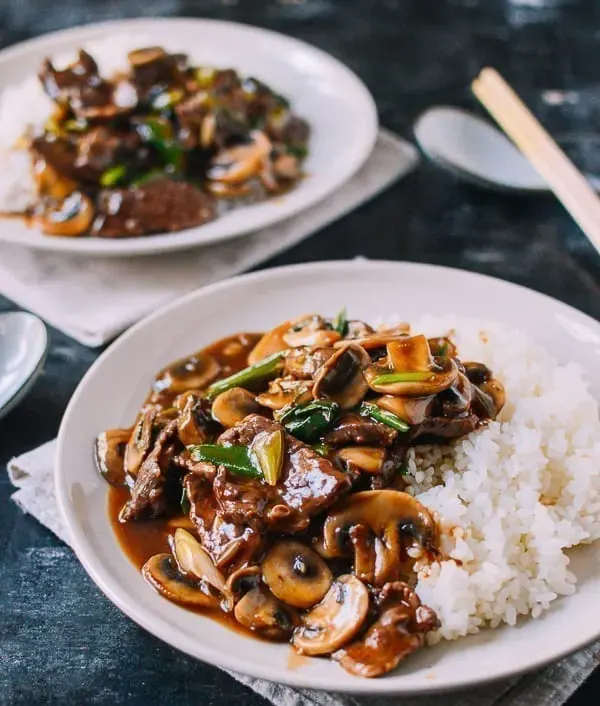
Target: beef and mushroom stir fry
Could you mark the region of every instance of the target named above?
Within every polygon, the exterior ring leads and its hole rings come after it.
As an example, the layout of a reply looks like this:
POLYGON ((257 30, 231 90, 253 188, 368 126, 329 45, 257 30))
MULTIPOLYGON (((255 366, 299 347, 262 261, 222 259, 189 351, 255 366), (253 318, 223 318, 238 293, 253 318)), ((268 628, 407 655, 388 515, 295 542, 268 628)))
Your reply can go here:
POLYGON ((264 639, 290 641, 296 651, 308 655, 329 655, 352 674, 374 678, 394 668, 402 659, 425 644, 426 634, 440 626, 434 611, 421 603, 415 591, 416 567, 440 557, 440 530, 433 514, 405 489, 405 460, 410 445, 447 443, 494 419, 504 404, 503 388, 489 369, 477 362, 462 362, 452 340, 413 334, 406 325, 376 330, 362 321, 349 321, 343 311, 334 321, 315 314, 284 322, 268 333, 231 336, 161 371, 132 429, 111 429, 100 436, 95 447, 100 473, 119 490, 122 507, 113 506, 125 547, 137 560, 148 583, 163 596, 184 606, 219 612, 264 639), (133 532, 131 527, 154 527, 162 541, 143 545, 149 531, 133 532))
POLYGON ((38 77, 55 107, 42 132, 29 139, 39 200, 32 217, 46 234, 68 236, 90 235, 111 238, 180 230, 205 223, 235 205, 249 203, 290 190, 302 175, 302 163, 307 154, 309 126, 292 112, 288 101, 256 78, 242 76, 232 69, 223 70, 193 65, 184 54, 171 54, 157 46, 130 51, 128 71, 109 77, 101 76, 95 59, 82 49, 76 62, 61 70, 46 59, 38 77))

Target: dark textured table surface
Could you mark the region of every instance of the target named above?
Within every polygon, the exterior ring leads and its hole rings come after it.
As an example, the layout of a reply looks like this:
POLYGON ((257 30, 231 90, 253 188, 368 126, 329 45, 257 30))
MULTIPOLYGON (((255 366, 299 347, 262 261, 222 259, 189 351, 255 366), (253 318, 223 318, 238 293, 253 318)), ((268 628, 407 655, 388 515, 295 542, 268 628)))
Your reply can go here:
MULTIPOLYGON (((176 14, 227 19, 260 25, 304 39, 332 53, 356 71, 372 90, 384 125, 410 138, 412 120, 429 105, 449 103, 476 108, 467 86, 480 67, 489 63, 497 67, 550 127, 569 141, 575 157, 592 170, 600 165, 600 137, 594 134, 600 118, 595 86, 599 79, 600 5, 592 0, 433 0, 197 0, 109 0, 52 0, 1 0, 0 5, 0 47, 69 25, 123 16, 176 14)), ((156 640, 119 612, 94 586, 67 547, 10 502, 11 489, 5 472, 0 473, 0 704, 195 704, 263 704, 263 700, 219 671, 191 659, 156 640)), ((365 255, 372 257, 437 263, 479 271, 529 286, 576 306, 596 318, 600 316, 598 256, 559 205, 551 197, 520 197, 486 193, 460 184, 425 163, 415 173, 366 206, 264 266, 365 255)), ((51 347, 45 370, 27 399, 0 423, 0 464, 54 436, 69 397, 97 354, 51 329, 51 347)), ((570 699, 569 706, 598 703, 599 671, 570 699)), ((11 302, 0 297, 0 311, 16 308, 11 302)))

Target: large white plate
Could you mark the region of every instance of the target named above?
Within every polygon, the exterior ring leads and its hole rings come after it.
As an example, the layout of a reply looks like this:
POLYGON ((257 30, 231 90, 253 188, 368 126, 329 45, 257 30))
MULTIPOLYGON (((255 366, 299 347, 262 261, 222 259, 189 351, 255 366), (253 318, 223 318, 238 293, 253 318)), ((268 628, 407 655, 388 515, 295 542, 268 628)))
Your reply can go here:
POLYGON ((287 195, 250 206, 237 209, 211 223, 177 233, 125 239, 50 237, 28 227, 18 219, 0 220, 0 240, 33 248, 101 256, 138 255, 184 249, 224 240, 266 227, 291 216, 325 198, 354 174, 371 153, 376 138, 378 121, 373 99, 364 85, 347 67, 326 53, 301 41, 256 27, 210 20, 185 18, 173 19, 124 20, 90 25, 49 34, 0 52, 0 90, 38 72, 43 58, 76 49, 84 43, 118 35, 144 35, 146 42, 178 49, 200 63, 239 69, 243 74, 256 76, 290 99, 294 112, 308 120, 312 129, 310 153, 305 165, 308 176, 287 195))
POLYGON ((224 335, 243 330, 266 329, 284 319, 314 310, 332 315, 344 305, 353 316, 368 320, 397 312, 408 320, 427 313, 451 313, 495 320, 526 330, 562 361, 575 360, 585 367, 597 399, 600 395, 600 324, 579 312, 541 294, 501 281, 461 271, 423 265, 379 262, 338 262, 300 265, 246 275, 194 292, 135 326, 104 353, 85 376, 68 407, 59 432, 56 479, 58 501, 79 559, 104 593, 131 618, 161 639, 199 659, 240 672, 282 683, 338 691, 407 694, 452 689, 514 674, 556 659, 600 636, 600 546, 596 544, 574 552, 572 567, 580 580, 577 594, 556 601, 553 608, 539 620, 522 622, 518 627, 499 629, 418 652, 392 674, 375 681, 353 677, 329 660, 311 659, 297 669, 289 668, 290 647, 255 641, 166 601, 149 588, 116 543, 107 514, 107 487, 93 467, 92 445, 95 434, 109 427, 130 425, 156 371, 171 360, 187 354, 224 335))

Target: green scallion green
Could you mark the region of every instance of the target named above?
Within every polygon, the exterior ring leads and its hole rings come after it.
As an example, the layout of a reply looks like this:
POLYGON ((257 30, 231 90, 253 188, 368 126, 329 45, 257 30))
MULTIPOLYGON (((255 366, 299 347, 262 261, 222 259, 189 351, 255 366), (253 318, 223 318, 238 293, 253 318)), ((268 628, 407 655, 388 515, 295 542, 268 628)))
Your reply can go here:
POLYGON ((400 432, 406 432, 410 429, 410 425, 393 413, 383 409, 372 403, 364 402, 360 408, 360 415, 369 417, 374 420, 382 423, 400 432))

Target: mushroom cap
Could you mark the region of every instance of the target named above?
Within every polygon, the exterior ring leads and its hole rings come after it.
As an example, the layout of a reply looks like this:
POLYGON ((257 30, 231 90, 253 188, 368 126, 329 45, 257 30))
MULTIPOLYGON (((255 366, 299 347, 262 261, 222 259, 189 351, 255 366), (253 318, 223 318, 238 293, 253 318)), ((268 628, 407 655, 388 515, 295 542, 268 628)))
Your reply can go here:
POLYGON ((205 587, 198 580, 190 578, 179 571, 174 559, 170 554, 165 553, 153 556, 147 560, 142 569, 142 574, 145 580, 161 595, 174 602, 186 605, 213 608, 218 607, 219 598, 205 591, 205 587))
POLYGON ((294 627, 296 617, 292 610, 286 606, 273 596, 265 586, 261 585, 248 591, 237 603, 234 610, 234 616, 238 622, 253 631, 258 632, 266 638, 274 640, 283 640, 288 639, 294 627))
POLYGON ((302 625, 295 630, 292 641, 296 650, 303 654, 312 655, 330 654, 351 640, 358 632, 367 616, 369 608, 369 593, 364 584, 355 576, 347 574, 339 577, 335 580, 321 602, 317 605, 302 618, 302 625))
POLYGON ((56 206, 52 206, 46 209, 41 215, 36 217, 36 222, 44 233, 51 235, 68 236, 79 236, 89 230, 94 216, 94 207, 90 198, 79 191, 74 191, 56 206))
POLYGON ((312 316, 298 318, 293 322, 293 326, 282 334, 283 339, 289 348, 308 347, 314 347, 325 348, 330 346, 341 339, 340 333, 332 328, 320 315, 310 315, 312 316))
POLYGON ((201 403, 196 393, 190 391, 182 394, 176 399, 175 404, 179 412, 177 419, 177 424, 178 436, 181 442, 184 446, 207 443, 209 437, 208 422, 203 414, 201 403))
POLYGON ((455 361, 448 357, 442 357, 435 360, 432 356, 427 338, 422 335, 400 337, 398 340, 390 341, 386 344, 387 356, 384 360, 372 365, 365 371, 365 375, 371 389, 380 393, 407 396, 424 396, 436 394, 448 388, 455 382, 458 372, 458 368, 455 361), (379 380, 380 376, 394 374, 405 375, 405 379, 401 379, 394 382, 379 380))
POLYGON ((396 395, 384 395, 375 400, 375 404, 385 410, 391 412, 410 425, 420 424, 430 413, 434 402, 435 396, 431 395, 424 397, 404 397, 396 395))
POLYGON ((231 428, 250 414, 259 413, 260 408, 256 401, 256 396, 249 391, 240 387, 234 387, 219 394, 214 400, 212 404, 211 414, 215 420, 227 428, 231 428))
POLYGON ((157 410, 151 407, 141 413, 133 428, 130 438, 125 450, 124 461, 124 468, 126 473, 130 478, 135 479, 145 458, 148 454, 152 445, 154 424, 157 414, 157 410))
POLYGON ((387 581, 398 578, 403 569, 402 565, 406 558, 406 538, 412 538, 413 544, 434 552, 438 542, 438 527, 428 509, 409 494, 392 489, 360 491, 341 500, 325 520, 323 534, 323 549, 327 557, 347 556, 354 553, 354 570, 358 577, 372 585, 382 585, 387 581))
POLYGON ((182 528, 178 528, 172 538, 173 555, 182 574, 194 577, 198 580, 210 586, 221 594, 224 599, 224 609, 230 610, 232 606, 232 599, 223 575, 214 563, 209 553, 205 550, 191 533, 182 528))
POLYGON ((308 402, 313 399, 312 392, 312 383, 309 381, 296 379, 289 376, 270 381, 267 391, 262 393, 256 397, 257 403, 272 410, 279 410, 291 404, 302 404, 308 402))
POLYGON ((387 583, 380 591, 376 601, 379 614, 376 620, 361 638, 341 649, 333 656, 348 673, 363 677, 377 677, 395 668, 401 660, 424 645, 426 633, 437 628, 440 624, 435 613, 429 606, 422 605, 414 590, 402 582, 387 583))
POLYGON ((386 452, 385 448, 369 446, 362 446, 348 446, 337 451, 337 457, 343 461, 352 464, 366 473, 375 474, 379 473, 383 467, 386 456, 386 452))
POLYGON ((316 375, 313 390, 314 399, 325 397, 338 403, 342 409, 352 409, 362 400, 368 391, 369 386, 362 371, 371 364, 370 356, 361 346, 354 343, 350 343, 338 349, 321 367, 316 375))
POLYGON ((153 388, 155 392, 168 392, 172 394, 178 394, 193 389, 200 390, 205 388, 216 378, 220 371, 220 366, 213 356, 204 352, 200 352, 184 359, 180 359, 160 371, 156 378, 153 388))
MULTIPOLYGON (((293 327, 297 319, 285 321, 263 335, 248 356, 248 364, 252 365, 275 353, 289 348, 288 344, 283 340, 283 335, 293 327)), ((307 317, 300 317, 303 319, 307 317)))
POLYGON ((209 179, 229 185, 237 185, 258 174, 262 169, 264 161, 267 160, 272 147, 271 142, 264 132, 257 130, 250 132, 250 142, 223 149, 217 154, 213 161, 213 165, 207 172, 209 179))
POLYGON ((108 483, 114 485, 126 485, 125 475, 124 458, 126 448, 132 433, 132 429, 112 429, 102 433, 97 438, 95 442, 95 459, 98 470, 108 483))
POLYGON ((277 542, 269 549, 262 562, 263 579, 273 594, 287 604, 301 608, 308 608, 313 606, 323 598, 329 589, 333 579, 331 571, 323 559, 313 550, 307 546, 297 541, 284 539, 277 542))

